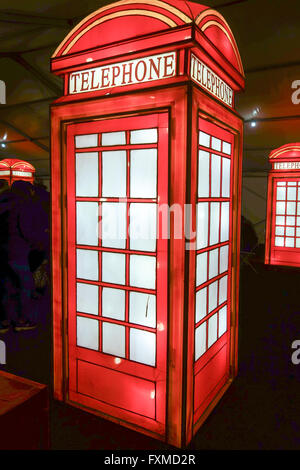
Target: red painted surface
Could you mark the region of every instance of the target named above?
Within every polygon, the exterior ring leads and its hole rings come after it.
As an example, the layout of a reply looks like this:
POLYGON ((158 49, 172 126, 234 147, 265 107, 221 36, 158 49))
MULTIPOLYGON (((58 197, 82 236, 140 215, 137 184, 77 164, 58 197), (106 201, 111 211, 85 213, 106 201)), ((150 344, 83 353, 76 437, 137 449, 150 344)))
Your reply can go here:
POLYGON ((34 181, 35 168, 29 163, 25 161, 18 159, 4 159, 0 161, 0 179, 4 179, 9 182, 10 185, 15 181, 21 180, 26 181, 33 183, 34 181))
MULTIPOLYGON (((52 229, 54 349, 54 393, 56 398, 89 410, 94 413, 180 447, 188 443, 237 373, 238 290, 242 133, 242 121, 232 109, 215 96, 213 87, 205 90, 190 79, 190 54, 195 55, 236 93, 244 87, 243 71, 235 41, 225 20, 219 13, 201 5, 178 0, 145 2, 128 0, 105 6, 79 23, 58 48, 52 59, 52 71, 64 78, 64 95, 52 105, 52 229), (76 203, 92 202, 101 205, 105 202, 118 202, 115 198, 101 196, 103 152, 109 150, 125 150, 128 171, 131 166, 131 151, 134 147, 129 140, 130 130, 157 128, 159 137, 156 144, 139 144, 139 149, 156 148, 158 153, 157 182, 157 205, 177 206, 184 210, 185 204, 191 204, 191 233, 185 231, 184 218, 179 222, 170 217, 170 237, 166 240, 160 230, 154 253, 131 251, 128 236, 124 249, 103 247, 100 228, 98 243, 91 246, 79 245, 76 239, 76 203), (204 199, 198 196, 198 153, 202 148, 198 143, 199 130, 231 145, 230 153, 214 149, 209 150, 211 161, 214 153, 223 161, 231 161, 229 195, 222 194, 222 177, 219 188, 222 195, 216 197, 211 191, 204 199), (196 203, 219 204, 219 217, 222 217, 224 204, 230 204, 228 240, 222 242, 220 228, 217 242, 203 248, 187 247, 196 229, 196 203), (97 253, 98 272, 102 273, 103 255, 107 252, 125 256, 125 284, 108 283, 101 278, 86 280, 76 277, 76 248, 97 253), (176 62, 175 73, 164 74, 156 71, 157 80, 140 80, 117 86, 117 75, 122 63, 145 62, 147 57, 173 54, 176 62), (76 196, 75 166, 77 155, 96 152, 98 164, 98 193, 88 197, 76 196), (129 317, 129 293, 133 291, 157 295, 156 325, 152 327, 132 324, 129 317), (130 286, 129 259, 131 255, 151 256, 157 259, 156 282, 154 290, 130 286), (202 318, 195 324, 195 301, 197 291, 219 282, 228 276, 227 298, 202 318), (205 251, 210 258, 210 252, 228 247, 228 267, 196 286, 196 257, 205 251), (135 329, 156 335, 155 362, 151 365, 129 359, 131 352, 130 334, 135 329), (221 334, 216 330, 217 337, 213 344, 206 343, 206 351, 195 360, 195 330, 204 324, 208 332, 209 319, 215 317, 219 326, 219 310, 227 306, 227 329, 221 334), (126 299, 124 319, 107 318, 103 315, 101 299, 102 288, 123 290, 126 299), (76 282, 87 283, 99 289, 99 309, 92 314, 76 310, 76 282), (103 329, 105 324, 125 328, 125 348, 120 358, 103 350, 103 329), (88 76, 84 71, 99 69, 103 67, 112 72, 111 87, 86 91, 88 76), (77 318, 93 321, 98 335, 93 347, 78 345, 77 318), (125 131, 126 142, 107 148, 102 146, 101 133, 125 131), (97 146, 75 149, 75 135, 97 134, 97 146), (69 79, 73 73, 78 74, 84 93, 70 94, 69 79)), ((127 178, 126 202, 129 222, 128 205, 139 201, 129 197, 130 178, 127 178)), ((151 202, 145 198, 138 202, 151 202)))
POLYGON ((265 260, 265 264, 283 265, 296 267, 300 266, 300 237, 300 203, 300 143, 288 144, 274 150, 270 153, 269 160, 272 167, 268 177, 268 191, 267 208, 266 231, 265 260))

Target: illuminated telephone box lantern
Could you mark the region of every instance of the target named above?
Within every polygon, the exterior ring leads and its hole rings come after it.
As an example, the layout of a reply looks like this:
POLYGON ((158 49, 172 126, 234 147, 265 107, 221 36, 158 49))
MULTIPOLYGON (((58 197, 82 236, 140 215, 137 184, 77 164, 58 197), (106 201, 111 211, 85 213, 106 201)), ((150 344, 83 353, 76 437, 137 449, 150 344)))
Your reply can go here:
POLYGON ((269 161, 272 167, 268 177, 268 192, 267 209, 266 232, 265 259, 265 264, 280 265, 286 265, 300 267, 300 143, 285 145, 270 152, 269 161))
POLYGON ((33 184, 34 180, 35 168, 28 162, 17 159, 5 159, 0 161, 0 178, 5 180, 11 185, 15 181, 24 180, 22 181, 27 181, 33 184))
POLYGON ((104 6, 77 25, 56 50, 52 59, 52 72, 64 78, 64 95, 52 105, 52 222, 55 397, 176 446, 186 446, 237 374, 237 325, 242 135, 242 122, 234 108, 234 95, 244 87, 244 76, 240 57, 232 32, 222 15, 207 7, 186 1, 126 0, 104 6))

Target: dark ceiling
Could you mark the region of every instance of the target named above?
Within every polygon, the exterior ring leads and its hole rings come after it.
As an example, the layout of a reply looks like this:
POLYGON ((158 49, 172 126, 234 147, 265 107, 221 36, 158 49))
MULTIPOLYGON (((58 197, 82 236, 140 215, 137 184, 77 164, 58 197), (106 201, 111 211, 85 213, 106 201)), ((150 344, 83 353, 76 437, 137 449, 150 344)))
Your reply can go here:
MULTIPOLYGON (((0 105, 0 158, 15 157, 29 161, 37 168, 37 175, 47 180, 50 174, 49 163, 49 103, 62 94, 62 83, 49 72, 50 58, 56 47, 76 23, 93 11, 110 2, 98 0, 75 1, 69 0, 1 0, 0 13, 0 79, 5 81, 7 88, 7 99, 5 105, 0 105), (1 142, 6 137, 5 143, 1 142)), ((236 38, 246 73, 246 91, 237 97, 237 109, 245 121, 245 132, 243 166, 245 176, 264 174, 268 166, 267 157, 270 150, 286 143, 300 141, 300 105, 292 104, 292 83, 296 80, 300 80, 300 33, 299 22, 300 4, 299 0, 240 0, 233 1, 219 0, 208 0, 204 4, 214 7, 221 12, 229 24, 236 38), (256 123, 255 128, 250 125, 254 119, 256 123)))

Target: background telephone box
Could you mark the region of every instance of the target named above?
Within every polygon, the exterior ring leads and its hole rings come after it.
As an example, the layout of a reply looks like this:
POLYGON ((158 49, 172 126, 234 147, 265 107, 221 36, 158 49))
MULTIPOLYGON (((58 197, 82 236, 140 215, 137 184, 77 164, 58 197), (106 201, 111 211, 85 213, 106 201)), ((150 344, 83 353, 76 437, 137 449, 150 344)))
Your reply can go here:
POLYGON ((4 159, 0 161, 0 179, 5 179, 11 185, 15 181, 21 180, 26 181, 33 183, 34 181, 35 168, 29 163, 25 161, 18 159, 4 159))
POLYGON ((269 160, 272 166, 268 178, 268 191, 267 210, 266 229, 265 264, 300 266, 300 143, 288 144, 274 150, 270 153, 269 160))
POLYGON ((229 26, 219 13, 202 5, 178 0, 160 1, 125 0, 104 6, 77 25, 55 51, 51 63, 52 71, 63 78, 65 94, 52 105, 52 237, 54 349, 54 397, 176 446, 186 445, 227 389, 237 372, 237 334, 242 132, 242 121, 234 109, 234 94, 244 88, 244 74, 238 50, 229 26), (171 212, 166 233, 164 214, 171 212), (117 228, 114 237, 109 229, 117 228))

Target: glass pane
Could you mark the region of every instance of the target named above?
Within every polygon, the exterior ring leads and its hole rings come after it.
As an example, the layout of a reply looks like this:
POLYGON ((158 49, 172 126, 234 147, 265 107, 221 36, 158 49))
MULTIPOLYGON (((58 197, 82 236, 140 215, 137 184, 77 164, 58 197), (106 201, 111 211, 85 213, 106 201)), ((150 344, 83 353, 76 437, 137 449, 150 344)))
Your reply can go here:
POLYGON ((222 149, 223 153, 224 153, 228 155, 231 155, 231 144, 224 141, 223 142, 223 151, 222 149))
POLYGON ((285 217, 283 216, 276 216, 276 224, 279 225, 285 225, 285 217))
POLYGON ((206 316, 207 312, 207 287, 196 292, 196 300, 195 319, 195 323, 199 322, 200 320, 206 316))
POLYGON ((299 248, 300 246, 300 240, 298 237, 296 240, 296 247, 299 248))
POLYGON ((295 243, 295 239, 293 238, 286 238, 285 241, 285 246, 288 247, 294 247, 295 243))
POLYGON ((212 137, 212 146, 211 144, 212 149, 219 151, 221 151, 221 140, 215 137, 212 137))
POLYGON ((198 197, 200 198, 205 197, 209 197, 209 153, 205 151, 200 150, 199 152, 198 167, 198 197))
POLYGON ((77 255, 77 278, 85 279, 90 280, 94 280, 94 281, 98 280, 99 274, 98 252, 97 251, 77 249, 76 251, 77 255))
POLYGON ((157 190, 157 149, 142 149, 140 150, 133 150, 130 152, 131 156, 130 167, 130 196, 134 198, 156 198, 157 190))
POLYGON ((225 305, 219 312, 219 334, 218 332, 219 339, 227 330, 227 308, 225 305))
POLYGON ((197 255, 196 260, 196 286, 198 286, 202 284, 207 281, 207 252, 197 255))
POLYGON ((98 203, 96 202, 76 202, 76 234, 77 244, 85 245, 98 246, 98 241, 98 203))
POLYGON ((275 230, 275 234, 278 235, 284 235, 284 227, 280 226, 280 227, 277 226, 275 230))
POLYGON ((156 281, 156 259, 154 256, 132 255, 130 257, 130 285, 133 286, 152 289, 155 289, 156 281))
POLYGON ((153 333, 132 328, 130 330, 130 360, 138 362, 152 366, 155 366, 156 352, 156 335, 153 333))
POLYGON ((114 132, 102 133, 102 146, 106 146, 125 145, 126 143, 126 136, 125 131, 120 131, 122 132, 114 132))
POLYGON ((208 203, 198 203, 197 206, 197 249, 199 249, 207 247, 208 243, 208 203))
POLYGON ((153 143, 157 143, 158 139, 158 132, 156 128, 151 129, 134 130, 130 132, 130 143, 132 144, 153 143))
POLYGON ((207 134, 201 131, 199 133, 199 143, 201 146, 210 147, 210 135, 207 134))
POLYGON ((211 279, 219 274, 218 264, 219 250, 220 249, 216 249, 209 252, 209 279, 211 279))
POLYGON ((285 200, 286 198, 286 188, 284 187, 277 187, 277 200, 285 200))
POLYGON ((284 245, 284 237, 275 237, 275 246, 283 247, 284 245))
POLYGON ((206 349, 206 322, 203 322, 195 331, 195 361, 197 360, 205 353, 206 349))
MULTIPOLYGON (((286 236, 295 236, 295 228, 293 227, 286 227, 286 236)), ((277 234, 279 235, 283 235, 282 232, 281 234, 277 234)))
POLYGON ((126 197, 126 173, 127 169, 126 158, 126 151, 106 151, 102 153, 102 197, 126 197))
POLYGON ((296 192, 297 188, 295 187, 288 187, 287 196, 287 200, 290 201, 295 201, 297 199, 296 192))
POLYGON ((297 215, 300 215, 300 203, 297 203, 297 215))
POLYGON ((208 348, 213 344, 214 344, 217 339, 217 332, 218 320, 218 316, 216 312, 208 321, 208 348))
POLYGON ((213 154, 211 157, 211 197, 220 197, 220 181, 221 161, 221 157, 213 154))
POLYGON ((284 182, 279 182, 278 181, 277 186, 286 186, 286 183, 284 182))
POLYGON ((222 162, 222 197, 230 197, 230 179, 231 161, 228 159, 223 157, 222 162))
POLYGON ((287 202, 287 206, 286 213, 289 215, 296 215, 296 202, 287 202))
POLYGON ((102 352, 113 355, 119 357, 125 357, 125 328, 124 326, 111 323, 103 322, 102 325, 102 352))
POLYGON ((286 225, 294 226, 295 224, 295 217, 293 216, 287 216, 286 219, 286 225))
POLYGON ((229 216, 229 202, 225 202, 221 204, 221 237, 220 241, 223 242, 228 241, 229 239, 229 221, 230 223, 229 216))
POLYGON ((125 285, 125 255, 117 253, 103 252, 102 255, 102 282, 125 285))
POLYGON ((127 207, 126 203, 102 203, 101 223, 102 247, 108 247, 124 249, 126 246, 126 235, 127 213, 127 207))
POLYGON ((224 276, 224 277, 220 279, 219 284, 219 304, 220 306, 223 302, 227 301, 228 279, 228 276, 224 276))
POLYGON ((218 281, 215 282, 209 285, 209 306, 208 313, 212 312, 218 305, 218 281))
POLYGON ((119 289, 109 288, 102 288, 102 316, 111 318, 119 320, 125 320, 125 291, 119 289))
POLYGON ((284 215, 285 213, 285 202, 277 202, 276 205, 276 214, 279 215, 284 215))
POLYGON ((220 248, 220 274, 221 274, 227 271, 228 267, 229 252, 229 248, 228 245, 227 245, 220 248))
POLYGON ((300 237, 300 228, 297 227, 296 230, 296 236, 299 237, 300 237))
MULTIPOLYGON (((297 216, 296 221, 297 226, 300 226, 300 217, 298 217, 297 216)), ((288 224, 291 225, 293 224, 288 224)))
POLYGON ((82 283, 77 283, 77 311, 80 312, 98 315, 99 307, 99 290, 98 286, 82 283))
POLYGON ((76 196, 81 197, 98 197, 98 153, 94 152, 92 153, 84 153, 76 154, 76 196))
POLYGON ((132 203, 130 206, 130 250, 152 251, 152 252, 156 250, 156 230, 157 208, 157 204, 147 203, 132 203))
POLYGON ((89 134, 87 135, 81 135, 75 136, 75 147, 78 148, 86 148, 97 147, 98 145, 98 134, 89 134))
POLYGON ((129 322, 138 324, 154 328, 156 327, 156 296, 154 295, 135 292, 130 292, 129 317, 129 322))
POLYGON ((220 212, 220 203, 211 203, 210 208, 210 245, 214 245, 218 243, 219 243, 219 232, 220 212))
POLYGON ((95 350, 98 350, 99 346, 99 324, 98 320, 77 316, 77 346, 95 350))

